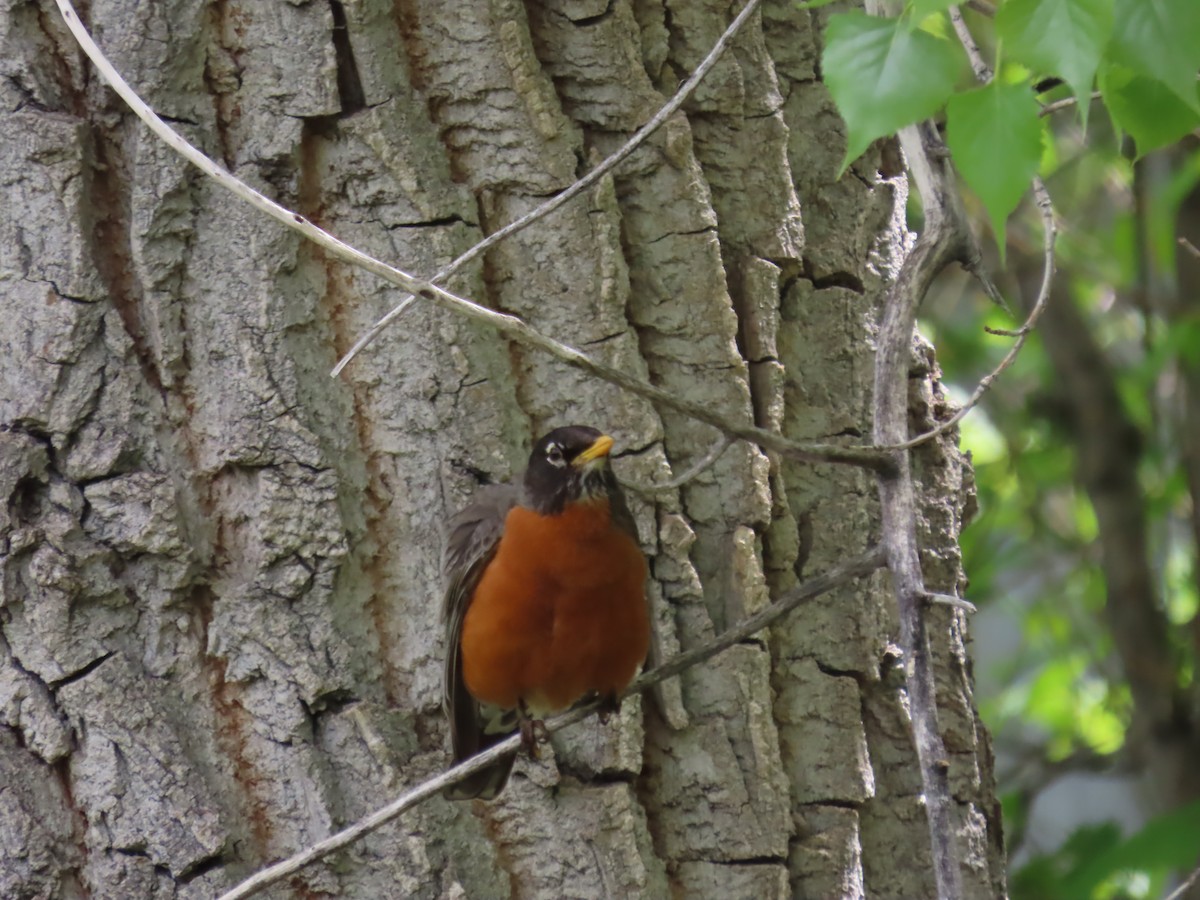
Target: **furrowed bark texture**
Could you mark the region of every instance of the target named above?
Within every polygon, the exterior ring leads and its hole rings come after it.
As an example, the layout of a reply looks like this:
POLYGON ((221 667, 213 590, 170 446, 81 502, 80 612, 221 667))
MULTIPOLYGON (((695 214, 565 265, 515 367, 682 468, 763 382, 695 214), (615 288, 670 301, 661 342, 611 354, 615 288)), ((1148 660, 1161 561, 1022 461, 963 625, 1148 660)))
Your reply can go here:
MULTIPOLYGON (((481 474, 506 479, 520 467, 532 436, 557 423, 592 422, 616 435, 622 477, 661 482, 708 452, 716 432, 419 304, 334 382, 331 364, 399 296, 234 201, 156 142, 85 67, 50 4, 0 0, 0 349, 0 896, 205 897, 321 837, 445 766, 448 756, 440 707, 439 524, 469 497, 481 474)), ((238 175, 353 244, 415 272, 429 272, 566 186, 639 127, 698 63, 730 20, 729 4, 707 0, 284 3, 94 0, 83 16, 109 57, 157 110, 238 175)), ((623 711, 617 727, 590 723, 556 735, 541 764, 521 760, 505 797, 492 805, 431 802, 277 889, 275 896, 545 897, 908 897, 932 895, 928 842, 886 574, 821 599, 763 639, 742 644, 623 711)), ((661 386, 798 439, 860 441, 869 431, 874 327, 882 294, 906 253, 903 182, 892 150, 874 151, 835 181, 844 137, 816 68, 822 15, 767 2, 679 115, 592 193, 493 250, 453 286, 661 386)), ((634 507, 652 566, 659 657, 704 638, 879 537, 873 477, 849 468, 782 463, 739 443, 693 483, 634 507)), ((988 744, 973 708, 962 613, 938 608, 928 613, 968 897, 1003 895, 1003 859, 988 744)), ((915 451, 926 584, 952 594, 963 580, 955 539, 972 502, 970 471, 951 440, 915 451)), ((925 430, 947 413, 930 347, 915 342, 909 383, 913 429, 925 430)))

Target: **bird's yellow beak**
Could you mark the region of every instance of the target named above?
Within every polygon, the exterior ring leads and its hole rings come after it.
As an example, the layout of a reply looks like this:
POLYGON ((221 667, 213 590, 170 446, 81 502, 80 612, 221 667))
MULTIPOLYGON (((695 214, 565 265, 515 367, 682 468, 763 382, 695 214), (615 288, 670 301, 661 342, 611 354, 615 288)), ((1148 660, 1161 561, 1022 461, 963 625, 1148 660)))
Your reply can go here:
POLYGON ((606 434, 598 438, 588 447, 576 456, 572 462, 575 467, 582 467, 598 459, 608 456, 614 444, 614 439, 606 434))

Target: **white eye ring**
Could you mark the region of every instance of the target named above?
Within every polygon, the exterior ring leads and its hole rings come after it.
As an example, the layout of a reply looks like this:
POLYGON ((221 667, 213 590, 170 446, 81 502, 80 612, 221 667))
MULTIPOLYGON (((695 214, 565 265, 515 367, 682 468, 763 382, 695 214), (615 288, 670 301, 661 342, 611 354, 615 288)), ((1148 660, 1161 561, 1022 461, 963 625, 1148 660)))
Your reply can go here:
POLYGON ((566 462, 562 449, 557 443, 551 442, 546 449, 546 459, 554 466, 560 468, 564 466, 566 462))

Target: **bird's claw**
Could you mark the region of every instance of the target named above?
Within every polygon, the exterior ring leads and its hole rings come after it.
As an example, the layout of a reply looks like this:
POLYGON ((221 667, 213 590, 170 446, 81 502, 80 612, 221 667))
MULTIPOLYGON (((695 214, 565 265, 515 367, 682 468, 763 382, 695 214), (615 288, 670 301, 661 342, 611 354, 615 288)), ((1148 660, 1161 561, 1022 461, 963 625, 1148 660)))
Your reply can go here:
POLYGON ((548 740, 548 735, 543 721, 531 717, 523 704, 518 713, 518 723, 521 740, 523 746, 531 758, 536 760, 540 758, 538 744, 548 740))
POLYGON ((598 709, 598 717, 601 723, 606 725, 614 714, 619 714, 621 703, 620 698, 615 694, 610 694, 601 697, 598 709))

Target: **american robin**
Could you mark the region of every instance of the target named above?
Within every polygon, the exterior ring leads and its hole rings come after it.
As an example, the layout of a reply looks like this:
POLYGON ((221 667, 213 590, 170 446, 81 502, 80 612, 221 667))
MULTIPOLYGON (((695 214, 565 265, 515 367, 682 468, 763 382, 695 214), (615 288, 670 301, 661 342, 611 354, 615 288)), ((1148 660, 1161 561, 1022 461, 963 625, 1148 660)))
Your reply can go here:
MULTIPOLYGON (((536 731, 543 716, 566 709, 589 695, 598 695, 613 708, 647 656, 651 632, 645 593, 647 565, 638 543, 634 523, 608 460, 614 439, 588 426, 557 427, 535 443, 521 485, 491 485, 480 490, 471 503, 451 520, 443 563, 446 586, 443 611, 446 637, 443 701, 449 720, 455 762, 463 761, 519 730, 529 751, 536 755, 536 731)), ((493 798, 504 788, 516 755, 505 758, 446 790, 450 799, 493 798)))

